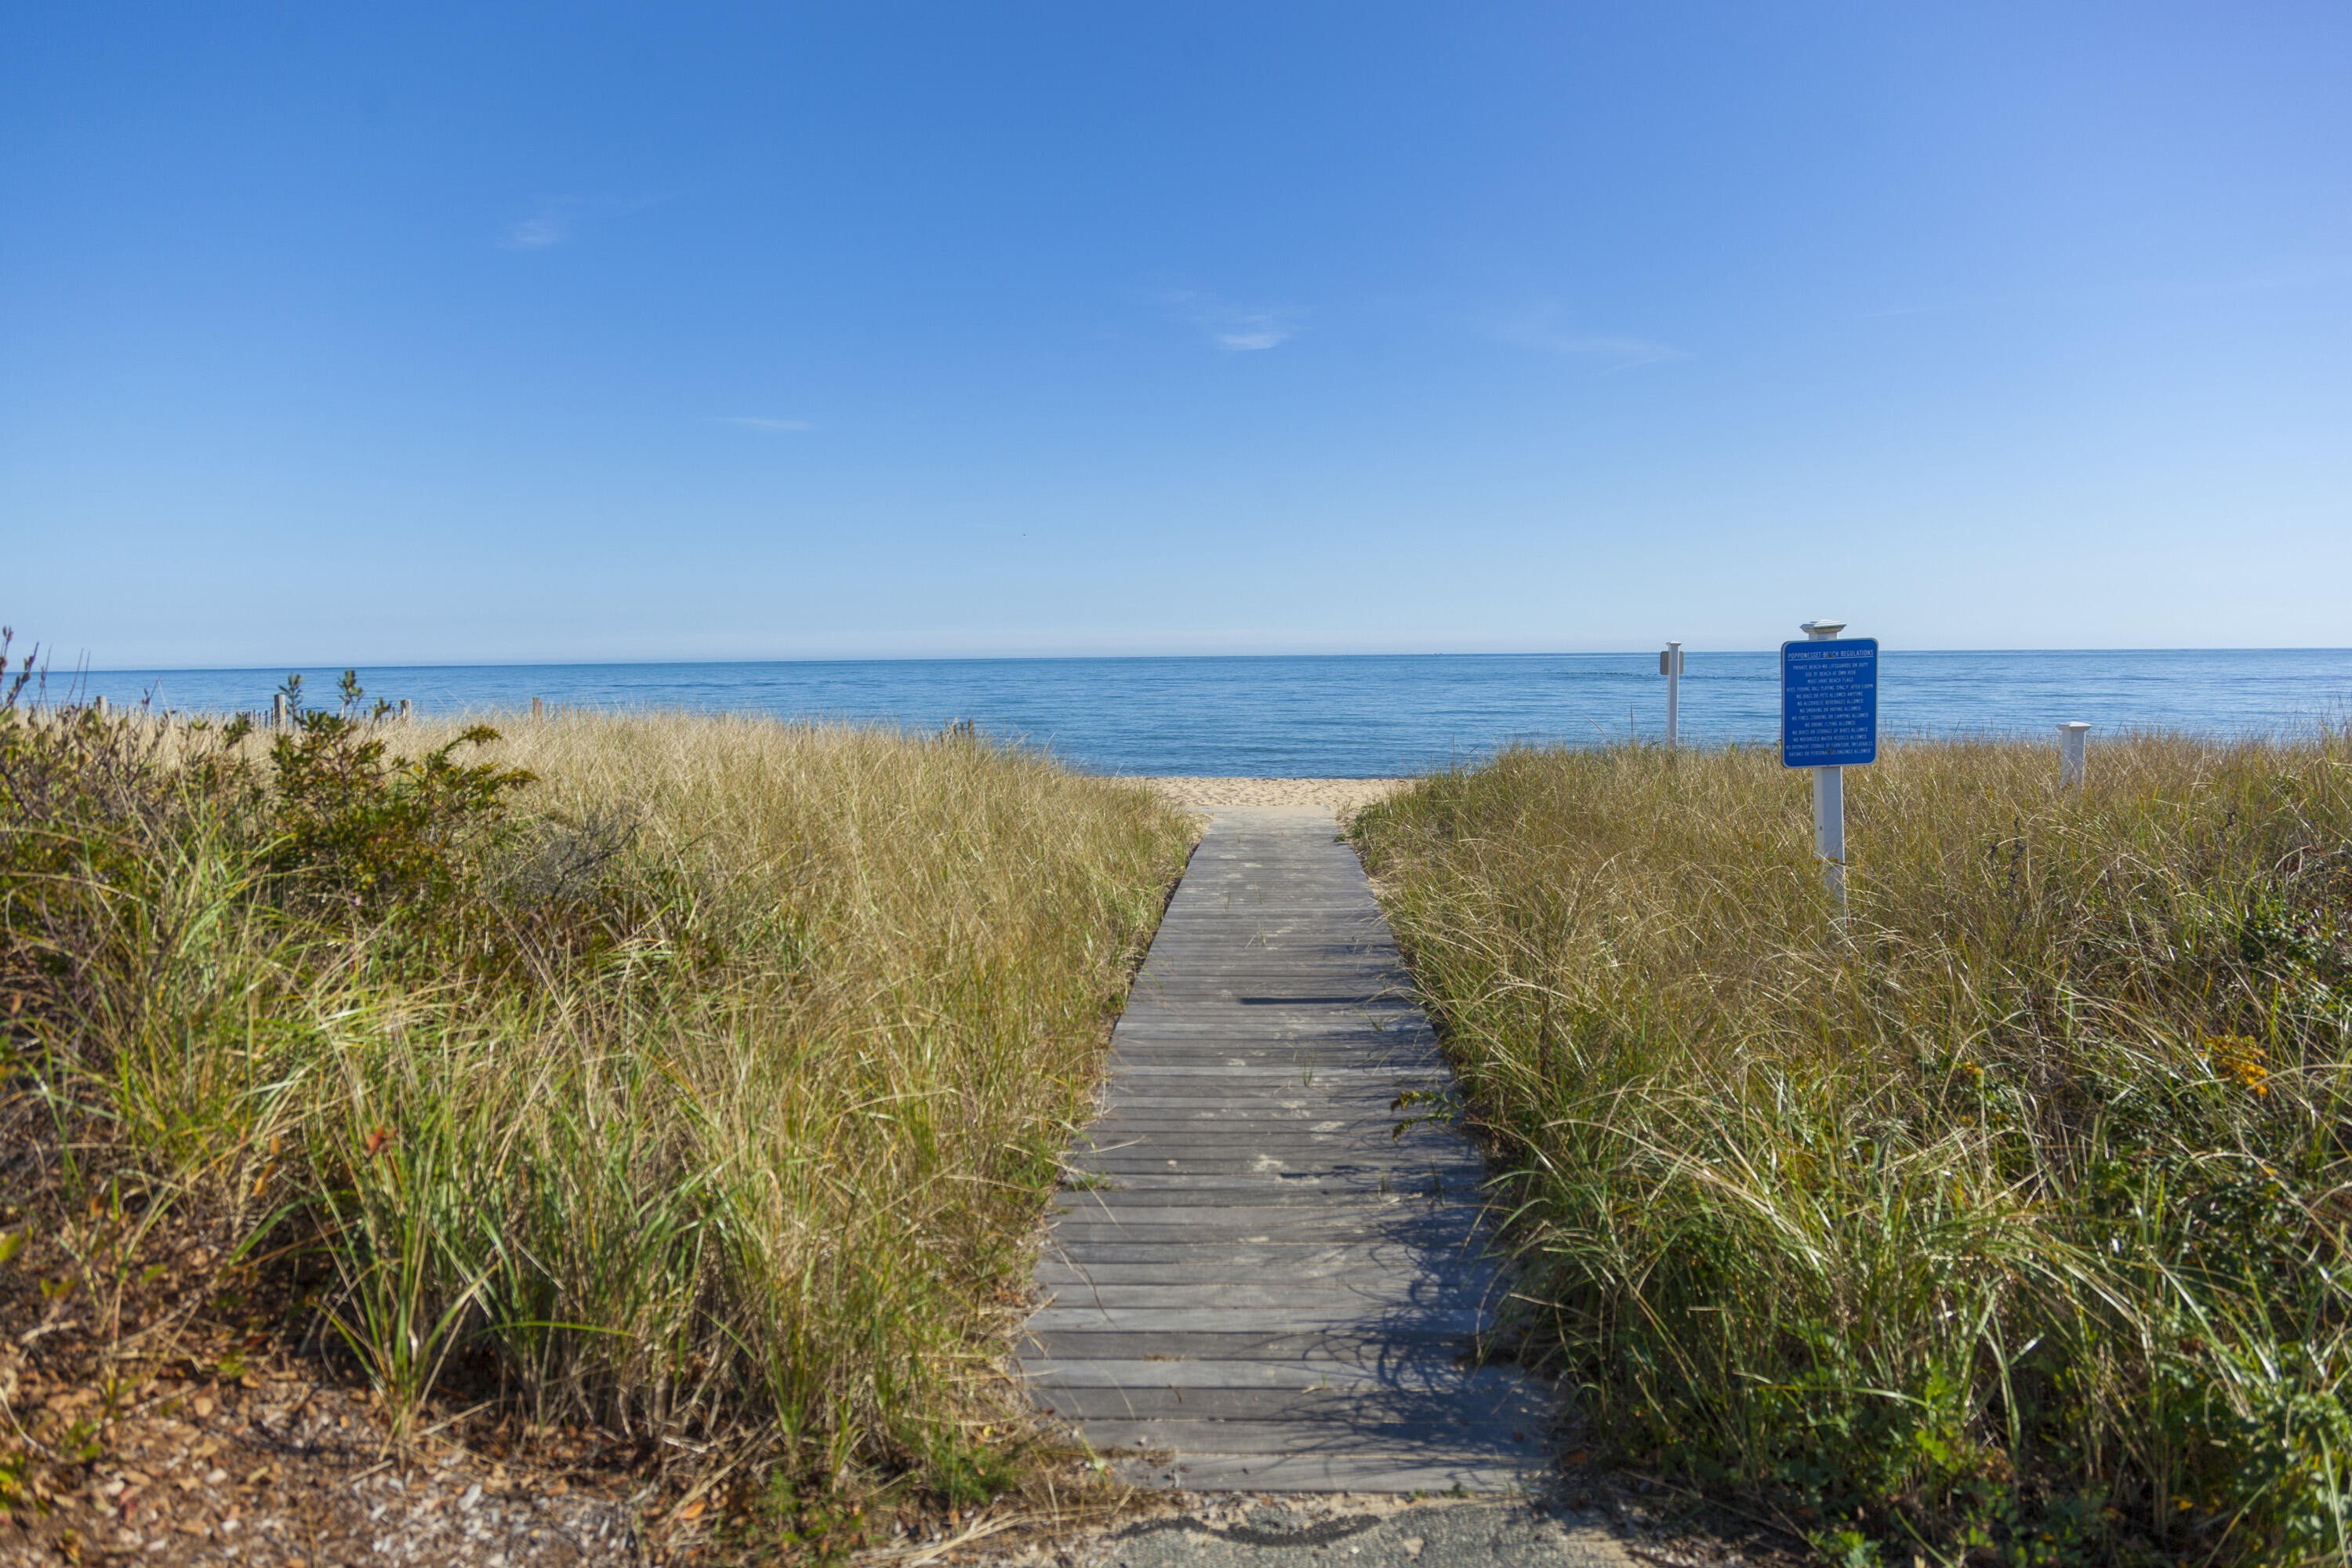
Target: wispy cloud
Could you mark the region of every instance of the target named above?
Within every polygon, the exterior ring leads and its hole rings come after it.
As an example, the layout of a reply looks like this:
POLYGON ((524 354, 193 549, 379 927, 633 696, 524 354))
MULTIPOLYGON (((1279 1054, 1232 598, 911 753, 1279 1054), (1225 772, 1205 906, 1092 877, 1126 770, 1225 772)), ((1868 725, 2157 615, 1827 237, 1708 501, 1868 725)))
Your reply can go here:
POLYGON ((1202 333, 1211 344, 1223 351, 1235 353, 1259 352, 1274 348, 1297 334, 1304 313, 1291 307, 1276 305, 1235 305, 1197 289, 1169 289, 1160 293, 1160 302, 1178 319, 1202 333))
POLYGON ((501 249, 535 250, 560 245, 576 237, 592 217, 638 211, 656 204, 662 197, 543 195, 536 200, 528 214, 509 225, 497 242, 501 249))
POLYGON ((1486 335, 1502 342, 1549 353, 1583 358, 1592 363, 1600 374, 1693 357, 1688 351, 1652 340, 1626 334, 1597 332, 1578 329, 1559 304, 1548 301, 1530 310, 1488 322, 1486 335))
POLYGON ((519 250, 539 249, 559 244, 572 237, 581 204, 577 198, 549 197, 539 200, 530 215, 509 225, 499 242, 501 248, 519 250))
POLYGON ((719 416, 718 422, 767 433, 793 433, 811 431, 816 427, 812 421, 801 419, 751 416, 719 416))

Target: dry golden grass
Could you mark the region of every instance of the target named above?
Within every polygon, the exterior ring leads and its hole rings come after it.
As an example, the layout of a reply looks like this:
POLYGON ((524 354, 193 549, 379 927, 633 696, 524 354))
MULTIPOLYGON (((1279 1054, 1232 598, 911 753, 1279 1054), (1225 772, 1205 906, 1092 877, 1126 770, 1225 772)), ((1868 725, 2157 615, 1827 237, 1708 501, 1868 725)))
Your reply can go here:
MULTIPOLYGON (((320 1317, 400 1413, 455 1381, 534 1415, 766 1456, 783 1486, 819 1492, 857 1475, 908 1474, 951 1500, 984 1493, 1009 1474, 982 1426, 1004 1415, 998 1363, 1031 1233, 1101 1064, 1108 1026, 1189 847, 1192 823, 1148 790, 963 740, 721 717, 509 717, 482 756, 533 772, 455 921, 509 957, 491 969, 397 932, 322 926, 268 889, 269 831, 226 789, 91 835, 84 872, 98 894, 79 914, 93 978, 26 1032, 83 1184, 136 1179, 147 1205, 197 1216, 232 1245, 310 1247, 320 1317)), ((412 753, 457 733, 422 723, 378 731, 412 753)))
POLYGON ((2149 735, 2095 749, 2086 793, 2061 793, 2051 747, 1995 742, 1897 745, 1848 778, 1853 921, 1840 932, 1811 857, 1808 781, 1763 750, 1521 752, 1425 784, 1358 818, 1355 832, 1476 1103, 1520 1172, 1515 1200, 1532 1344, 1568 1371, 1625 1452, 1770 1507, 1840 1556, 1949 1559, 1975 1542, 2012 1561, 2340 1561, 2346 1552, 2352 1306, 2344 1254, 2352 1124, 2352 745, 2221 745, 2149 735))

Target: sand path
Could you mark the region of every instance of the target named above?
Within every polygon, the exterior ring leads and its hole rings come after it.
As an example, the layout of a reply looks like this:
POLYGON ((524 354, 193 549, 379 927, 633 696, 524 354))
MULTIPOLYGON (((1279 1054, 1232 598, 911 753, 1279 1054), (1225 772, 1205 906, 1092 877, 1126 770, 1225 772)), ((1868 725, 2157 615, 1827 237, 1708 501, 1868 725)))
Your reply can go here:
POLYGON ((1383 798, 1412 781, 1397 778, 1269 778, 1190 776, 1158 776, 1142 779, 1187 809, 1206 811, 1219 808, 1314 806, 1326 807, 1343 817, 1383 798))

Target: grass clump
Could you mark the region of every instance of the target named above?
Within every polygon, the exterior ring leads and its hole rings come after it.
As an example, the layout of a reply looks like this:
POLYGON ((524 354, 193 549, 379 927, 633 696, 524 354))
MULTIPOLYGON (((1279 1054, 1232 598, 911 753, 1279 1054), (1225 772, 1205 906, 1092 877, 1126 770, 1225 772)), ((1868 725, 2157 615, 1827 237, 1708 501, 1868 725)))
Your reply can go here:
MULTIPOLYGON (((140 1276, 144 1235, 197 1235, 196 1258, 245 1262, 285 1331, 359 1369, 401 1430, 433 1401, 488 1399, 538 1424, 586 1423, 663 1461, 710 1455, 830 1519, 845 1487, 896 1475, 953 1503, 1010 1479, 994 1371, 1027 1265, 1023 1248, 1098 1068, 1108 1026, 1190 843, 1189 823, 1145 792, 976 741, 726 718, 572 716, 513 726, 383 726, 356 691, 272 734, 26 704, 0 704, 0 1006, 6 1011, 8 1253, 39 1254, 47 1320, 89 1325, 140 1276)), ((13 1413, 16 1464, 71 1458, 37 1410, 13 1413)), ((135 1367, 167 1345, 119 1321, 91 1365, 135 1367)))
POLYGON ((2352 747, 2340 733, 2310 744, 2217 744, 2146 735, 2099 749, 2087 792, 2061 793, 2049 749, 2020 743, 1902 743, 1848 776, 1853 918, 1840 933, 1811 855, 1808 780, 1766 751, 1521 750, 1432 780, 1359 817, 1354 831, 1479 1110, 1507 1152, 1528 1342, 1582 1385, 1597 1426, 1633 1457, 1778 1514, 1843 1561, 2294 1563, 2344 1560, 2352 1449, 2347 1094, 2352 1094, 2352 747))

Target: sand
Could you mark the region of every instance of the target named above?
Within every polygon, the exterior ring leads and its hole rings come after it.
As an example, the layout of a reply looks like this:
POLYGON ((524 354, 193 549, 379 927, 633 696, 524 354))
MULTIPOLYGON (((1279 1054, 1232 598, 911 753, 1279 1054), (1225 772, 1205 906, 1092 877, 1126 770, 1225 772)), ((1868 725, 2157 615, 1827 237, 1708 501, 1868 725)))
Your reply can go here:
POLYGON ((1181 805, 1191 810, 1257 806, 1322 806, 1343 817, 1376 802, 1411 781, 1397 778, 1331 779, 1163 776, 1142 779, 1181 805))

